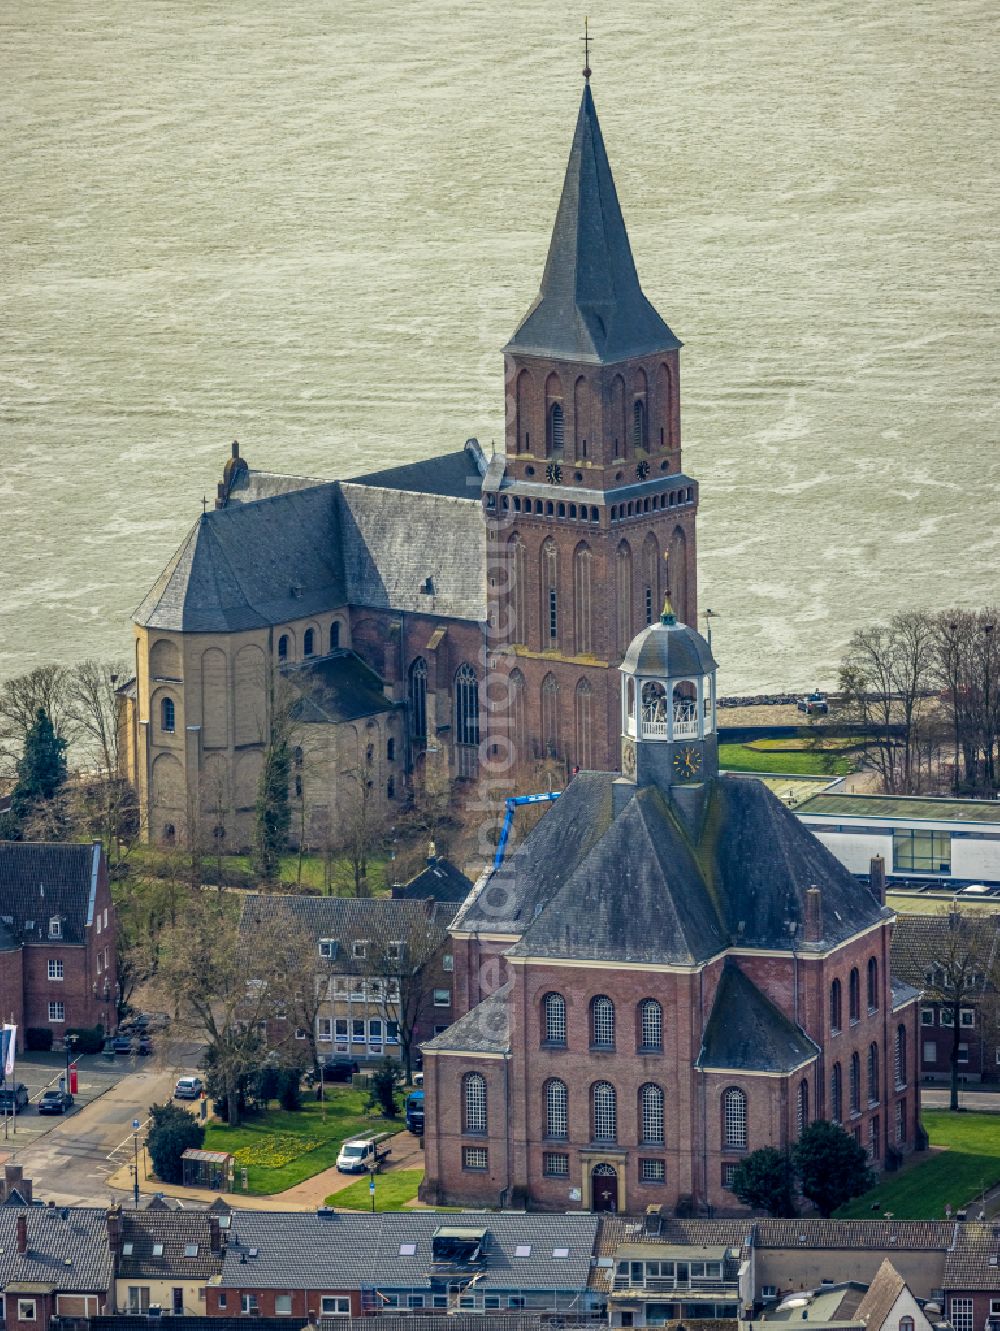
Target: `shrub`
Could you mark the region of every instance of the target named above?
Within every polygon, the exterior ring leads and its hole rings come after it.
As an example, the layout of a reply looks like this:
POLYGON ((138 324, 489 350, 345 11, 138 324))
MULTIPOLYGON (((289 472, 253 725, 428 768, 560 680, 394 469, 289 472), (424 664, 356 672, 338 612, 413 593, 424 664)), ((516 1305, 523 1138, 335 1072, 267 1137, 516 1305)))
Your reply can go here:
POLYGON ((205 1128, 185 1109, 171 1103, 161 1105, 151 1105, 150 1112, 152 1121, 147 1138, 147 1146, 155 1174, 163 1182, 175 1184, 182 1182, 183 1172, 181 1157, 184 1151, 189 1148, 199 1149, 204 1142, 205 1128))
POLYGON ((395 1118, 399 1112, 395 1094, 396 1087, 400 1079, 400 1068, 393 1060, 387 1057, 382 1062, 370 1078, 367 1108, 379 1109, 386 1118, 395 1118))
POLYGON ((282 1069, 279 1081, 279 1097, 282 1108, 290 1112, 298 1112, 302 1109, 301 1080, 302 1074, 300 1069, 295 1068, 282 1069))
POLYGON ((43 1028, 25 1028, 25 1046, 28 1051, 39 1052, 46 1052, 51 1051, 53 1044, 53 1030, 49 1027, 43 1028))
POLYGON ((76 1036, 73 1050, 73 1054, 96 1054, 102 1051, 104 1043, 104 1028, 99 1025, 93 1028, 67 1028, 66 1036, 76 1036))

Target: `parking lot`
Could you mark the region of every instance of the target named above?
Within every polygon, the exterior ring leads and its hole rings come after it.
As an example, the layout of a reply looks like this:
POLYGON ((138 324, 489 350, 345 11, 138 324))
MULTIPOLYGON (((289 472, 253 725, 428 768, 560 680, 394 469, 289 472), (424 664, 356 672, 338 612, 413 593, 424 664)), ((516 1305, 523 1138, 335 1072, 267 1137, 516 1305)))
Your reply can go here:
MULTIPOLYGON (((65 1056, 61 1053, 26 1053, 17 1059, 13 1081, 27 1086, 30 1102, 28 1108, 15 1114, 8 1113, 0 1117, 0 1142, 8 1149, 15 1146, 21 1148, 51 1129, 61 1116, 38 1115, 37 1102, 46 1089, 59 1087, 66 1073, 65 1056)), ((112 1065, 97 1055, 78 1058, 78 1090, 73 1108, 68 1111, 67 1118, 115 1085, 129 1071, 130 1059, 120 1058, 112 1065)))

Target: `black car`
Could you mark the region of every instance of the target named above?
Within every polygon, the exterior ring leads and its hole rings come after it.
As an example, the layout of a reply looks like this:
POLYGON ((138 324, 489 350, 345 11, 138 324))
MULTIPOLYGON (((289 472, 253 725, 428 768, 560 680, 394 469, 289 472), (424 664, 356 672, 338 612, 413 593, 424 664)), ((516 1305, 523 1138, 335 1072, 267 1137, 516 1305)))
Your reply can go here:
POLYGON ((19 1082, 12 1085, 6 1085, 0 1086, 0 1114, 16 1112, 21 1113, 27 1108, 29 1101, 28 1089, 24 1083, 19 1082))
POLYGON ((38 1103, 38 1114, 63 1114, 74 1105, 73 1096, 68 1092, 56 1089, 49 1089, 44 1092, 38 1103))
POLYGON ((358 1062, 348 1058, 333 1057, 323 1063, 321 1070, 323 1082, 349 1082, 355 1074, 360 1071, 358 1062))

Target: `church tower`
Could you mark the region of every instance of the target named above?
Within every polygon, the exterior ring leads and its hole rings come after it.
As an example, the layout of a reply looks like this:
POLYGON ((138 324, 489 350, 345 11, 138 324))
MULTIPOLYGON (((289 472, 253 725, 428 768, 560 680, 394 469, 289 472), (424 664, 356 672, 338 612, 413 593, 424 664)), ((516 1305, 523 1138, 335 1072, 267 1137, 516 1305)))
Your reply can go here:
POLYGON ((637 631, 655 621, 666 593, 681 619, 697 623, 695 538, 698 486, 681 469, 679 374, 680 342, 641 289, 590 86, 588 71, 539 294, 505 349, 506 393, 505 456, 496 460, 484 487, 484 508, 507 560, 507 577, 495 580, 495 622, 506 624, 517 661, 512 680, 514 742, 529 760, 556 758, 582 768, 615 768, 619 760, 619 697, 617 668, 637 631), (518 731, 531 738, 518 746, 518 731))

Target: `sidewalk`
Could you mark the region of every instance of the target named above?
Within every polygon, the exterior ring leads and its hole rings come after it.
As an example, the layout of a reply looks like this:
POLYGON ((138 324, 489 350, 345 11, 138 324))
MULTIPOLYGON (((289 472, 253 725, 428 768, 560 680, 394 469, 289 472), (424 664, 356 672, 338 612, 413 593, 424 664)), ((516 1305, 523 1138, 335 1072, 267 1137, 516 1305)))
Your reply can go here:
MULTIPOLYGON (((149 1172, 148 1153, 144 1151, 140 1165, 140 1196, 148 1196, 156 1193, 207 1207, 218 1195, 237 1209, 281 1210, 311 1212, 324 1204, 326 1197, 349 1187, 357 1181, 359 1175, 343 1175, 335 1167, 329 1168, 280 1193, 264 1196, 237 1191, 219 1194, 206 1189, 197 1189, 163 1183, 149 1172)), ((382 1175, 404 1169, 422 1168, 424 1156, 419 1139, 404 1131, 394 1135, 390 1161, 379 1171, 382 1175)), ((131 1194, 133 1188, 132 1165, 125 1165, 109 1177, 108 1187, 131 1194)))

